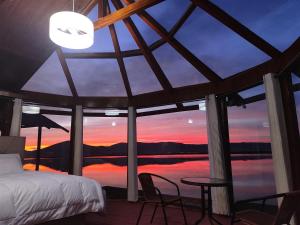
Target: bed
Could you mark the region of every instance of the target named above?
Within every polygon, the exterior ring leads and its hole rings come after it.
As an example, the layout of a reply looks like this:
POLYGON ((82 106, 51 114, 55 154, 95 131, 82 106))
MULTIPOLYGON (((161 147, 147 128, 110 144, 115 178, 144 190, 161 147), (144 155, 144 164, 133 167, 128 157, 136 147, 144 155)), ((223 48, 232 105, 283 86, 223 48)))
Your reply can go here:
POLYGON ((0 225, 30 225, 43 223, 48 221, 57 220, 62 218, 71 217, 75 215, 82 215, 88 213, 100 213, 104 210, 105 204, 101 185, 94 180, 83 177, 68 175, 40 172, 28 171, 23 171, 22 164, 19 154, 0 154, 0 225))

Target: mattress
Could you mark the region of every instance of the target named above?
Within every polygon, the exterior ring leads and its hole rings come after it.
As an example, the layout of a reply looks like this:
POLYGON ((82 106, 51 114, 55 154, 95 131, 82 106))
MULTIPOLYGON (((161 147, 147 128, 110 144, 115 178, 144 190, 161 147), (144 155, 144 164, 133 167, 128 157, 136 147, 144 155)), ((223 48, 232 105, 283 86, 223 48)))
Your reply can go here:
POLYGON ((0 175, 0 225, 30 225, 63 218, 85 213, 92 212, 98 213, 104 210, 105 204, 101 185, 95 181, 88 178, 76 176, 41 172, 25 171, 19 173, 0 175))

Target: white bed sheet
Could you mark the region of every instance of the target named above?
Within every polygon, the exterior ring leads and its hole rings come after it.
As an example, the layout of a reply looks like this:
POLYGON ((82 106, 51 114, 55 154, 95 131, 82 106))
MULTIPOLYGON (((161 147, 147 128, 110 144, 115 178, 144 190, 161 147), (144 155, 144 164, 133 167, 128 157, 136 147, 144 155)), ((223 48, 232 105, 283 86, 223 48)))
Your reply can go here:
POLYGON ((105 204, 101 185, 92 179, 77 176, 56 174, 52 173, 25 171, 24 172, 0 176, 0 225, 31 225, 84 213, 93 212, 101 212, 104 210, 105 204))

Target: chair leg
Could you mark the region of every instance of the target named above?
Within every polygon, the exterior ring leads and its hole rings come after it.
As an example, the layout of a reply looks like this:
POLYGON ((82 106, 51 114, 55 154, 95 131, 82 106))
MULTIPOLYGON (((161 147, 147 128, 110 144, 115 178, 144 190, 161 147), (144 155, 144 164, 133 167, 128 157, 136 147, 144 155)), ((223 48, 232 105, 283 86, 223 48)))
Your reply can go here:
POLYGON ((180 199, 180 205, 184 219, 185 225, 188 225, 186 216, 183 205, 182 199, 180 199))
POLYGON ((150 223, 152 224, 152 223, 154 219, 155 214, 158 206, 157 202, 155 205, 154 211, 152 215, 150 223))
POLYGON ((136 224, 137 225, 139 224, 143 211, 145 206, 145 202, 144 202, 140 210, 138 218, 136 224))
POLYGON ((163 213, 165 224, 166 225, 168 225, 167 216, 165 208, 165 205, 161 205, 163 213))

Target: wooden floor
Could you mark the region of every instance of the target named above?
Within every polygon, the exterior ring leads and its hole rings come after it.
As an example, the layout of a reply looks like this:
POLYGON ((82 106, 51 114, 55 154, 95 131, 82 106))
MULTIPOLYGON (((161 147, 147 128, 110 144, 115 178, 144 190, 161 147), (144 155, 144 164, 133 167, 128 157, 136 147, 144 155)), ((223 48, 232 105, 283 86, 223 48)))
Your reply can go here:
MULTIPOLYGON (((107 209, 106 214, 102 216, 94 215, 89 215, 85 217, 86 225, 135 225, 141 204, 142 203, 129 203, 123 200, 109 200, 107 205, 107 209)), ((179 208, 170 206, 167 210, 169 225, 184 225, 183 217, 179 208)), ((201 214, 200 209, 194 208, 186 208, 185 210, 188 220, 188 224, 193 224, 200 218, 201 214)), ((150 219, 154 208, 151 204, 145 207, 143 216, 140 222, 140 225, 150 225, 150 219)), ((157 213, 153 223, 151 224, 156 225, 164 224, 163 216, 161 210, 157 210, 157 213)), ((216 216, 217 219, 225 225, 229 225, 229 219, 226 217, 216 216)), ((202 225, 210 224, 206 218, 202 225)))

